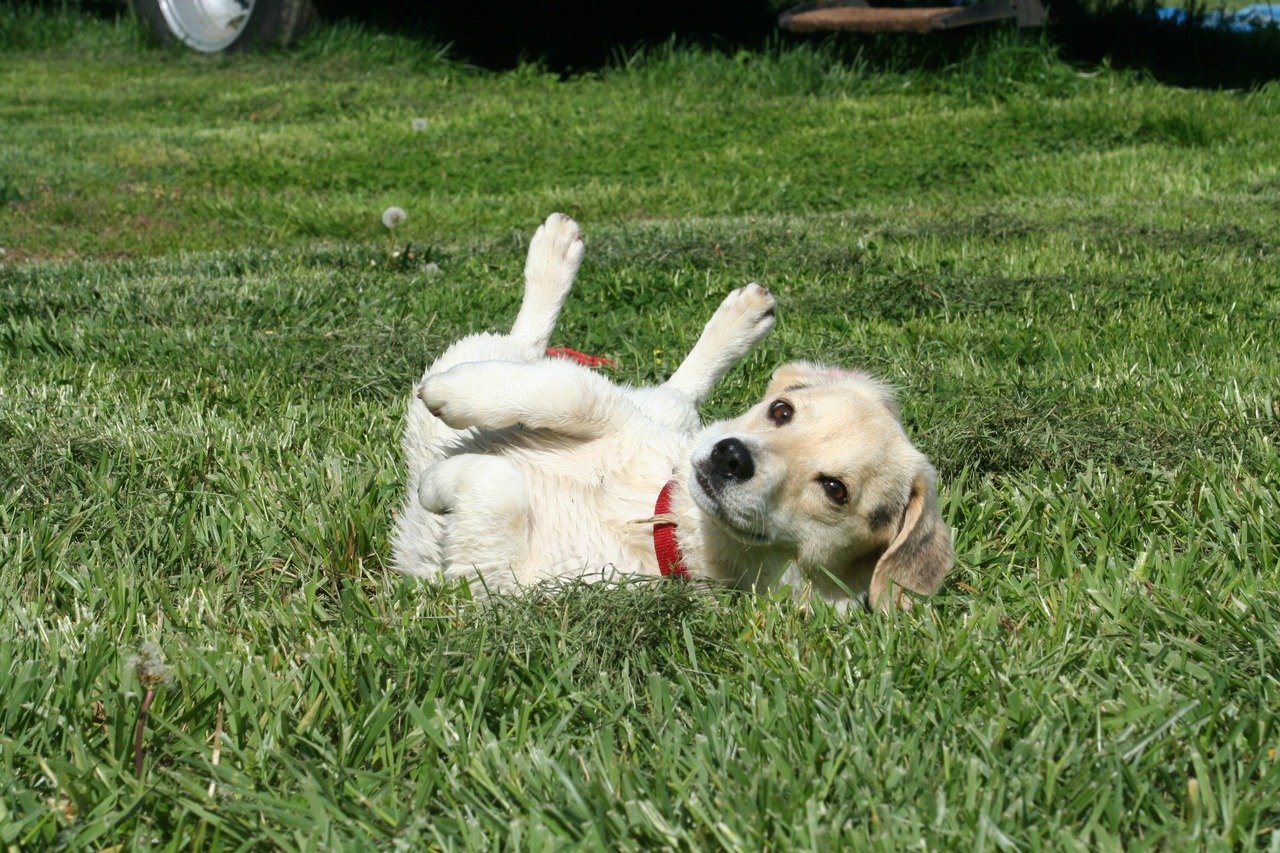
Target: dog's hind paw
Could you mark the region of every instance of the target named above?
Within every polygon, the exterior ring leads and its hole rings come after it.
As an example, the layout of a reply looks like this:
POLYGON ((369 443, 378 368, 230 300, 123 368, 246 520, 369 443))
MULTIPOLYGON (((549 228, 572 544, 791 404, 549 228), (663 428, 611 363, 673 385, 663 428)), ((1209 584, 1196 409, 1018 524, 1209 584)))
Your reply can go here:
POLYGON ((563 299, 572 284, 583 258, 584 248, 578 224, 572 218, 560 213, 552 213, 537 230, 531 241, 525 268, 526 287, 545 291, 545 295, 554 299, 563 299))
POLYGON ((435 480, 429 477, 423 477, 418 486, 418 494, 419 504, 429 513, 437 515, 449 514, 452 509, 452 495, 446 494, 435 480))
POLYGON ((541 356, 548 345, 558 316, 582 262, 584 248, 577 223, 563 214, 554 213, 540 226, 531 241, 525 267, 525 291, 521 307, 512 329, 511 337, 526 348, 529 361, 541 356))

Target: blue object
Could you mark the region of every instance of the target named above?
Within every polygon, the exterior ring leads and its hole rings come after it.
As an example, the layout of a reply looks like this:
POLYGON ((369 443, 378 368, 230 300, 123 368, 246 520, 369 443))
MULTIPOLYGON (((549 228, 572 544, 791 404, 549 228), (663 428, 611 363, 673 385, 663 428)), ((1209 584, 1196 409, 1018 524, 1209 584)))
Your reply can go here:
MULTIPOLYGON (((1280 28, 1280 3, 1258 3, 1243 8, 1233 13, 1218 11, 1207 13, 1200 21, 1200 25, 1207 28, 1225 30, 1237 33, 1248 33, 1269 28, 1280 28)), ((1192 22, 1186 10, 1180 7, 1157 7, 1156 14, 1157 20, 1182 25, 1192 22)))

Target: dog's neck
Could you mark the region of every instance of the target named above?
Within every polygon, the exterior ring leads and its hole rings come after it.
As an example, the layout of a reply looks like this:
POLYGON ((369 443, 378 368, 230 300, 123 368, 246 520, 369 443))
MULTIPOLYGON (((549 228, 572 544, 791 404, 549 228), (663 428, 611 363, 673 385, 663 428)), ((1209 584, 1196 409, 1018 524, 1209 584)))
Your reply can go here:
POLYGON ((669 513, 676 523, 675 535, 682 561, 692 576, 717 580, 742 589, 770 585, 780 577, 794 558, 793 549, 784 546, 747 544, 732 535, 701 510, 690 496, 682 480, 678 479, 672 495, 669 513))

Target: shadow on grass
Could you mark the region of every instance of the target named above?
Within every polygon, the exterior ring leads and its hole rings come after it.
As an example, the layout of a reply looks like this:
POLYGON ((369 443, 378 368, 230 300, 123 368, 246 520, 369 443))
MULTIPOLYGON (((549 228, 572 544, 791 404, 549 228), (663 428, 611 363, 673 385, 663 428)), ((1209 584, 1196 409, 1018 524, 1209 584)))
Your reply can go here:
POLYGON ((1006 28, 987 27, 928 36, 889 34, 796 36, 777 29, 777 13, 793 4, 788 0, 643 0, 627 3, 601 3, 596 0, 549 0, 537 4, 516 0, 494 0, 481 6, 450 0, 419 4, 414 0, 386 0, 372 8, 358 0, 314 0, 327 20, 371 27, 386 32, 445 43, 452 57, 491 70, 504 70, 532 60, 557 73, 588 72, 627 62, 628 57, 670 45, 695 46, 724 52, 773 50, 791 45, 818 44, 834 61, 860 65, 870 72, 934 71, 972 65, 1013 42, 1036 43, 1036 36, 1016 40, 1006 28))

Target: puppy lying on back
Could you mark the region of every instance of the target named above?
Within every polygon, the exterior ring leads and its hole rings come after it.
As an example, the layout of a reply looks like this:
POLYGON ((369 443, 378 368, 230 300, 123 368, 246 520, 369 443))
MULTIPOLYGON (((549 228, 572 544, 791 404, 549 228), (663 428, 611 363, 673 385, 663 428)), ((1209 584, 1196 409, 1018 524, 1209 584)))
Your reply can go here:
POLYGON ((777 369, 761 401, 736 419, 701 426, 696 410, 714 386, 774 325, 774 298, 760 285, 750 284, 727 295, 684 362, 663 386, 624 388, 578 363, 544 357, 551 335, 584 254, 577 224, 555 213, 537 231, 529 248, 522 305, 509 334, 474 334, 452 345, 427 369, 409 404, 403 447, 408 466, 407 494, 394 536, 394 565, 408 575, 471 578, 473 590, 506 590, 553 578, 607 577, 614 573, 689 575, 743 588, 775 586, 791 567, 818 593, 841 606, 865 600, 881 611, 910 604, 903 592, 930 593, 938 588, 954 560, 949 530, 939 513, 933 467, 906 437, 889 388, 863 374, 798 361, 777 369))

